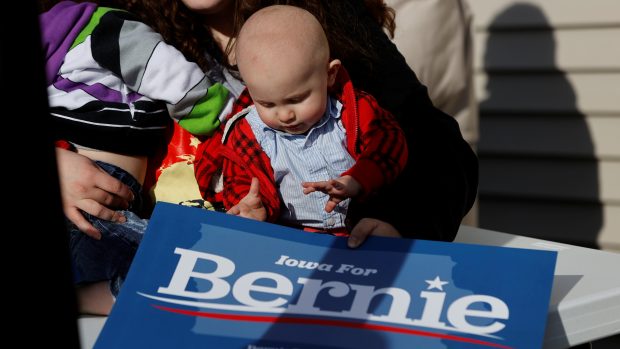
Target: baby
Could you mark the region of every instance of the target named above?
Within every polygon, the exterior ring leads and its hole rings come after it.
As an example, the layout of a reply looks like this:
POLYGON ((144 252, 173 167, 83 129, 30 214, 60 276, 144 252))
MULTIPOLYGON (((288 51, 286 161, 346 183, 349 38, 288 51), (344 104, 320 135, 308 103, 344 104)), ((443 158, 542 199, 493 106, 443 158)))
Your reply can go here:
POLYGON ((307 230, 347 235, 349 222, 347 215, 350 199, 366 200, 385 185, 392 183, 406 165, 407 149, 404 134, 393 117, 378 105, 372 96, 354 89, 340 61, 330 56, 328 41, 320 24, 314 16, 301 8, 277 5, 265 8, 252 15, 242 27, 236 45, 237 65, 254 104, 228 121, 221 143, 222 150, 214 150, 215 144, 205 144, 197 156, 196 173, 202 189, 209 195, 213 163, 222 163, 223 171, 222 199, 228 212, 246 217, 274 222, 307 230))

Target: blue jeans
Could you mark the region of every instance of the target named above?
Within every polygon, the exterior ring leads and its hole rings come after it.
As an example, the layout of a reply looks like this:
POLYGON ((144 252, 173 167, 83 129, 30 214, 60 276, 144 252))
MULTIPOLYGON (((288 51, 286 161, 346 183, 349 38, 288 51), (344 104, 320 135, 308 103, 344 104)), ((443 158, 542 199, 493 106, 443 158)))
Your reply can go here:
POLYGON ((96 161, 97 165, 114 177, 120 180, 132 189, 135 199, 128 210, 121 211, 128 220, 124 223, 116 223, 100 219, 83 212, 84 217, 96 228, 101 232, 101 240, 96 240, 84 234, 72 223, 67 218, 71 256, 73 268, 74 282, 78 284, 84 284, 102 281, 110 281, 110 289, 113 295, 117 295, 125 278, 149 220, 140 218, 135 212, 140 212, 142 203, 141 198, 141 186, 133 176, 120 168, 104 162, 96 161))

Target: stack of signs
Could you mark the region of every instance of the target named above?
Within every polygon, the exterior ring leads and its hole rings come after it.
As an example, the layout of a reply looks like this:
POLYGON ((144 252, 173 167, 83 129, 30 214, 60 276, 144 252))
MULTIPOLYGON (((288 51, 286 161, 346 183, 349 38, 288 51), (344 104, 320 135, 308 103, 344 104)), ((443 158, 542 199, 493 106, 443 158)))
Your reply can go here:
POLYGON ((198 209, 159 203, 157 207, 118 300, 99 337, 94 348, 261 348, 422 348, 427 349, 458 348, 541 348, 545 327, 556 258, 556 252, 416 240, 372 237, 357 250, 346 248, 346 238, 307 232, 198 209))

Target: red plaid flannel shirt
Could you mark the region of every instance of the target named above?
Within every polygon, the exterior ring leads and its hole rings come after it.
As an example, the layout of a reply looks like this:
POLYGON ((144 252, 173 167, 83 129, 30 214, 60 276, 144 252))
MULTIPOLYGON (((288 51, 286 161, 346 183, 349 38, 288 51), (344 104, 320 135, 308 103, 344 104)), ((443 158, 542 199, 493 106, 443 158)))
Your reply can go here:
MULTIPOLYGON (((347 149, 357 163, 341 175, 351 175, 361 184, 365 197, 375 192, 385 185, 393 182, 405 167, 408 153, 405 136, 394 117, 379 106, 374 98, 368 94, 354 89, 346 72, 342 68, 335 89, 335 95, 342 104, 342 121, 347 133, 347 149)), ((261 148, 245 118, 240 117, 230 127, 222 144, 222 132, 201 144, 196 155, 195 164, 196 177, 201 191, 208 201, 222 201, 226 209, 236 205, 249 191, 252 177, 258 177, 260 184, 260 196, 267 211, 268 221, 275 222, 279 216, 280 202, 270 160, 261 148), (217 170, 222 168, 223 182, 223 190, 220 194, 213 191, 212 180, 217 170)))

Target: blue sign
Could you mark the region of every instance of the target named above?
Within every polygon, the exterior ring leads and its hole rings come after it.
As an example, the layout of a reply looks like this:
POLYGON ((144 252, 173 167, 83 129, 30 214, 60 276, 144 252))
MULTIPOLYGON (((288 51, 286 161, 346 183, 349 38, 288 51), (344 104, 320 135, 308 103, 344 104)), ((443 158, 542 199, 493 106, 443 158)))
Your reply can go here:
POLYGON ((472 348, 541 349, 556 258, 556 252, 416 240, 372 237, 357 250, 346 248, 346 238, 305 232, 280 226, 192 208, 159 203, 117 302, 94 348, 241 348, 252 349, 275 348, 381 348, 468 349, 472 348))

